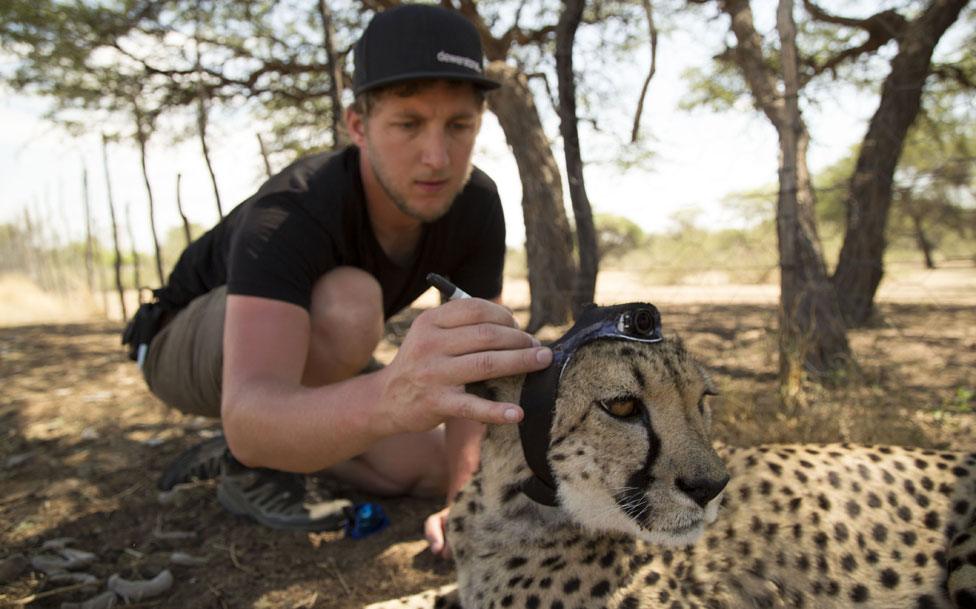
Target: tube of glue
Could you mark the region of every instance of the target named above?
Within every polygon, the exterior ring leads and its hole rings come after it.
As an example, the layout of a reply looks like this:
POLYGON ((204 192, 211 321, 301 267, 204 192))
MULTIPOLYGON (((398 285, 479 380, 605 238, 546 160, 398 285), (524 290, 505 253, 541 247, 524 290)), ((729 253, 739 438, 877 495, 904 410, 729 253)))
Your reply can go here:
POLYGON ((471 296, 459 288, 443 276, 435 273, 429 273, 426 277, 427 282, 432 286, 439 290, 444 297, 449 300, 453 300, 471 298, 471 296))

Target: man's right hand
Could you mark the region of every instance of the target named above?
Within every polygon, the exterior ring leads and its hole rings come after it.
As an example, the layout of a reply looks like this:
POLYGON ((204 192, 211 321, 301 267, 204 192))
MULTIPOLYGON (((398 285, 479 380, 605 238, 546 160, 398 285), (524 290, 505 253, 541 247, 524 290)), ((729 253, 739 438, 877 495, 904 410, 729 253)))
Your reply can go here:
POLYGON ((540 346, 535 338, 519 329, 510 311, 501 305, 483 299, 464 299, 449 302, 420 314, 413 323, 391 364, 378 373, 384 377, 381 401, 392 426, 390 433, 426 431, 451 418, 462 418, 493 424, 516 423, 524 416, 517 404, 494 402, 464 392, 464 384, 490 379, 532 372, 546 368, 552 361, 551 349, 540 346))

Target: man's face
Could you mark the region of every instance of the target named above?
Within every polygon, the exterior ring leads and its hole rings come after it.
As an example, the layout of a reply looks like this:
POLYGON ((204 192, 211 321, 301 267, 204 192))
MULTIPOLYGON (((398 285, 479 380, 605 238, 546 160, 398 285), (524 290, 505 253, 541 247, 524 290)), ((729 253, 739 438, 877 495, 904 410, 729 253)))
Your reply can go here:
POLYGON ((470 177, 472 151, 481 123, 482 108, 471 85, 437 81, 408 96, 402 96, 392 92, 381 96, 375 103, 367 119, 353 112, 349 117, 349 129, 354 142, 358 145, 365 161, 364 180, 369 194, 371 184, 378 186, 402 214, 422 222, 432 222, 445 214, 470 177))

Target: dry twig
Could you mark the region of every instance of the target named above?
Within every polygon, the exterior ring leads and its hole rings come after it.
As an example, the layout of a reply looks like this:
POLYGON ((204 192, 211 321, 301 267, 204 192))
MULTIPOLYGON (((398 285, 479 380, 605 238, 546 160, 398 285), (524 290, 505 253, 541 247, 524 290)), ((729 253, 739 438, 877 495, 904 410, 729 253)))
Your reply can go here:
POLYGON ((320 567, 329 571, 337 579, 347 595, 351 595, 352 591, 345 581, 335 561, 335 559, 330 557, 327 563, 317 563, 320 567))
POLYGON ((97 585, 99 581, 94 582, 85 582, 53 589, 30 595, 21 599, 14 601, 14 605, 18 605, 23 606, 38 600, 92 586, 97 585))
POLYGON ((256 575, 255 571, 241 564, 236 554, 235 544, 231 543, 228 549, 229 554, 231 561, 236 568, 247 574, 252 575, 256 575))

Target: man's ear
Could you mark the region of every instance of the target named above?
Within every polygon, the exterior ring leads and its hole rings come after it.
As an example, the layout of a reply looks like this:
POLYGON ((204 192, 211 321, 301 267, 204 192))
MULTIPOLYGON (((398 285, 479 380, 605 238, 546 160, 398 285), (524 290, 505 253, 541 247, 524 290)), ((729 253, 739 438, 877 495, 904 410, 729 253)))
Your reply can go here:
POLYGON ((365 145, 365 136, 366 122, 365 118, 351 107, 345 110, 345 122, 347 131, 352 142, 358 147, 362 149, 365 145))

